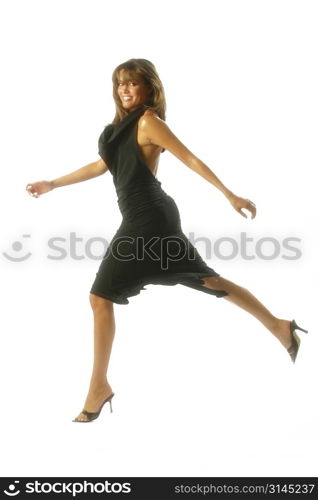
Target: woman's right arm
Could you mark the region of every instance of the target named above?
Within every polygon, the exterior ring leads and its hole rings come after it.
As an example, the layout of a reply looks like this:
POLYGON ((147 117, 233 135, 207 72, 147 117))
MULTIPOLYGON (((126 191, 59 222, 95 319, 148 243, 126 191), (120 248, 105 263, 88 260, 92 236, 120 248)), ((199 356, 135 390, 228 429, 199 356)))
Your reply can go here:
POLYGON ((108 170, 108 166, 106 164, 103 159, 97 161, 84 166, 64 176, 48 181, 39 181, 27 184, 26 189, 31 196, 37 197, 56 188, 84 181, 98 176, 104 173, 108 170))

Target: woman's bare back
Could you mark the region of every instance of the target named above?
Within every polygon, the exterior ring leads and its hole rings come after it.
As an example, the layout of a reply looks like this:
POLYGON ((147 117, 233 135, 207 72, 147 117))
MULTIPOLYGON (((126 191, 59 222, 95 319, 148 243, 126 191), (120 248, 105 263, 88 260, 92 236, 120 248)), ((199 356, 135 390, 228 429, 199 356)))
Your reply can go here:
POLYGON ((138 122, 137 137, 137 141, 141 155, 146 164, 155 177, 158 170, 159 161, 162 147, 151 143, 142 130, 142 127, 140 127, 140 123, 142 120, 144 115, 149 114, 156 114, 150 110, 146 110, 144 114, 139 118, 138 122))

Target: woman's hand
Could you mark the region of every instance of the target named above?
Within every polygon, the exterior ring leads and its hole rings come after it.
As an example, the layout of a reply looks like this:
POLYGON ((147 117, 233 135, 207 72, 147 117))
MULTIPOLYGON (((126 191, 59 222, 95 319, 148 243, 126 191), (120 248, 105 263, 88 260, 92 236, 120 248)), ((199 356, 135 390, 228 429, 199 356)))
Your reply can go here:
POLYGON ((40 194, 41 195, 52 190, 54 188, 51 182, 47 181, 43 180, 45 181, 40 181, 32 183, 27 184, 26 189, 28 193, 32 196, 38 198, 40 194))
POLYGON ((248 199, 245 199, 237 196, 233 194, 231 194, 228 198, 230 202, 236 211, 240 213, 243 217, 247 218, 247 215, 242 211, 242 207, 250 211, 252 215, 251 219, 255 218, 256 214, 256 207, 254 203, 248 199))

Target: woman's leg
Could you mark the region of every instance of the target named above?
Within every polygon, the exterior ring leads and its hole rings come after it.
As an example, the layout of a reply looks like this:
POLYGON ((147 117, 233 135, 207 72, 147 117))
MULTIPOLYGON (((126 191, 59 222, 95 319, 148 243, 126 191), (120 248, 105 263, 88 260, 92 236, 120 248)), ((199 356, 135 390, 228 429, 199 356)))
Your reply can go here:
POLYGON ((290 347, 292 341, 292 337, 290 331, 290 321, 275 317, 249 290, 221 277, 207 277, 203 279, 206 287, 216 290, 224 290, 229 294, 223 297, 224 298, 235 304, 248 312, 258 319, 282 344, 286 348, 290 347))
MULTIPOLYGON (((105 399, 113 392, 107 380, 107 372, 115 330, 115 320, 113 306, 113 302, 107 299, 91 294, 90 295, 90 302, 94 316, 94 360, 91 378, 87 397, 83 408, 89 412, 96 412, 105 399)), ((81 413, 74 420, 87 420, 87 416, 81 413)))

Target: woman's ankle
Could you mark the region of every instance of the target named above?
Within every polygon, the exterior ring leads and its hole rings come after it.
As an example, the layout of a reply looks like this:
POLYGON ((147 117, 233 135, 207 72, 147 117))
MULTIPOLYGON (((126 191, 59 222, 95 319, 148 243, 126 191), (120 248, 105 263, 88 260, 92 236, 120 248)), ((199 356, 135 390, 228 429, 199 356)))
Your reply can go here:
POLYGON ((111 390, 111 387, 108 381, 96 379, 92 379, 90 383, 89 390, 91 392, 100 392, 104 390, 111 390))

